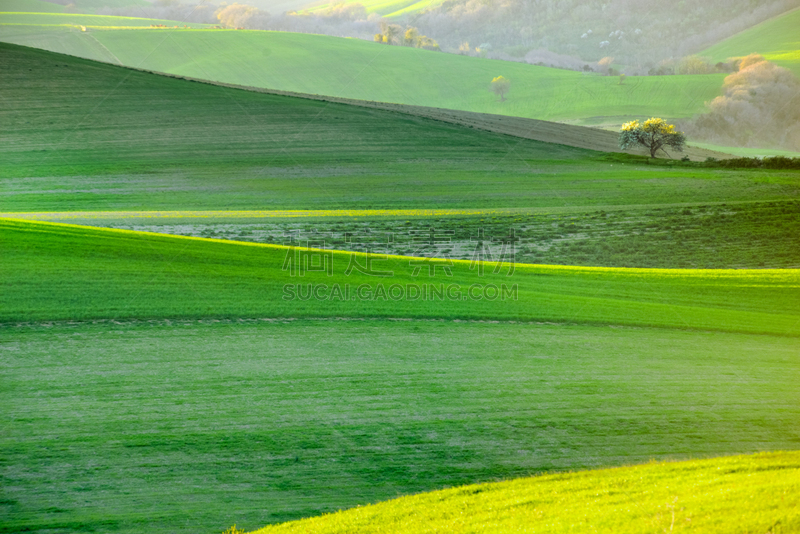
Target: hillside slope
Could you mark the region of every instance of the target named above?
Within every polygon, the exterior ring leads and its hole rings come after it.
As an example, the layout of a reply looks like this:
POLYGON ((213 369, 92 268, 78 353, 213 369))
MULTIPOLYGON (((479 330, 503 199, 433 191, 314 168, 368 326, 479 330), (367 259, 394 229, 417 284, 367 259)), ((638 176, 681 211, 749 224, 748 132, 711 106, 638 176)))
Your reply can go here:
MULTIPOLYGON (((796 173, 767 172, 771 180, 763 180, 761 174, 678 167, 668 168, 614 160, 601 153, 488 132, 405 113, 249 91, 186 81, 11 45, 1 45, 3 75, 0 83, 8 105, 0 111, 0 118, 9 127, 3 133, 0 168, 7 181, 1 195, 5 212, 89 210, 286 209, 513 208, 748 201, 793 198, 798 187, 796 173)), ((525 124, 514 133, 527 136, 525 124)))
POLYGON ((559 533, 574 532, 623 533, 691 531, 720 534, 734 532, 795 532, 800 529, 800 452, 783 452, 692 461, 653 464, 543 476, 497 483, 465 486, 412 496, 320 517, 259 529, 257 534, 270 534, 312 532, 322 534, 351 532, 384 534, 393 533, 474 532, 496 533, 515 532, 559 533))
MULTIPOLYGON (((15 291, 4 291, 0 297, 0 322, 70 319, 246 317, 386 317, 514 320, 650 326, 796 336, 800 334, 800 273, 796 270, 668 270, 516 265, 514 269, 491 263, 484 273, 469 261, 421 260, 396 255, 375 260, 380 276, 353 270, 353 261, 363 265, 367 260, 363 253, 332 251, 324 259, 329 270, 293 271, 302 259, 300 248, 171 236, 40 222, 26 222, 0 218, 0 232, 4 250, 3 281, 15 291), (353 294, 337 295, 332 287, 347 285, 353 294), (410 296, 400 299, 387 297, 390 289, 410 296), (307 288, 325 285, 314 299, 307 288), (433 294, 441 287, 449 291, 445 296, 433 294), (418 279, 421 268, 430 275, 418 279)), ((323 261, 319 253, 311 251, 315 262, 323 261)))
POLYGON ((740 57, 753 53, 762 54, 766 59, 791 70, 800 78, 800 8, 791 12, 764 22, 752 28, 742 32, 703 51, 700 55, 710 57, 714 61, 724 61, 731 57, 740 57))
POLYGON ((724 75, 643 77, 630 77, 620 86, 618 77, 607 77, 545 67, 462 56, 402 47, 385 46, 359 40, 315 35, 257 31, 209 30, 112 30, 83 33, 55 27, 0 25, 0 40, 105 61, 113 61, 95 42, 99 43, 124 65, 221 82, 295 92, 540 119, 588 123, 619 124, 628 119, 655 116, 670 118, 689 117, 703 110, 703 103, 719 95, 724 75), (501 102, 489 89, 490 81, 499 74, 510 79, 512 86, 506 102, 501 102))

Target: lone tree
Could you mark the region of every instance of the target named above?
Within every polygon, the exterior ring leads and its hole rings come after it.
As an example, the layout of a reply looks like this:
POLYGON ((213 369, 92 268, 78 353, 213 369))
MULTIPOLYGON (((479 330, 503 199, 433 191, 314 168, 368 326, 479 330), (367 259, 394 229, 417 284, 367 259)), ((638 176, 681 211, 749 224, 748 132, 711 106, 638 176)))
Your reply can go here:
POLYGON ((510 81, 502 76, 498 76, 493 79, 491 83, 491 91, 500 96, 501 102, 505 100, 505 94, 509 92, 510 86, 510 81))
POLYGON ((669 146, 680 152, 685 147, 686 138, 684 134, 675 130, 675 126, 668 124, 662 118, 650 118, 642 124, 635 120, 622 125, 619 137, 619 146, 624 150, 634 145, 639 144, 649 149, 651 157, 655 159, 657 151, 661 150, 666 153, 665 146, 669 146))

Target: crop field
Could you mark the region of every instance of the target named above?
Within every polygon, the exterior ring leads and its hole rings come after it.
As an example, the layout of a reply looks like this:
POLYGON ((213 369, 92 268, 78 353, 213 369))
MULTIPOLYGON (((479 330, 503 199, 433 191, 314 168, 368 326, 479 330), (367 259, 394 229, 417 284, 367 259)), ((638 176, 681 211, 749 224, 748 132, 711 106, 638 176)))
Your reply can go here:
MULTIPOLYGON (((629 494, 608 505, 613 486, 629 488, 631 475, 647 481, 642 518, 659 532, 673 513, 727 526, 754 507, 764 511, 741 524, 792 529, 797 452, 567 475, 565 471, 800 448, 800 172, 778 170, 721 170, 694 163, 651 163, 637 155, 613 154, 522 138, 403 112, 277 95, 183 80, 9 44, 0 44, 0 532, 217 532, 236 524, 247 530, 361 506, 355 514, 320 517, 320 529, 330 521, 362 521, 399 511, 409 501, 392 501, 374 513, 365 504, 462 485, 541 475, 543 483, 582 488, 574 498, 603 492, 603 519, 631 501, 629 494), (692 501, 690 487, 710 488, 692 501)), ((507 504, 510 485, 416 497, 447 500, 459 492, 507 504)), ((257 32, 129 30, 173 43, 180 33, 197 36, 245 35, 257 32)), ((114 31, 72 32, 56 28, 70 39, 96 38, 113 53, 114 31)))
POLYGON ((472 485, 410 497, 308 520, 258 530, 257 534, 313 532, 320 534, 340 532, 380 533, 389 531, 404 532, 507 532, 532 529, 545 533, 575 532, 576 528, 618 534, 691 529, 709 533, 752 532, 792 532, 800 528, 800 476, 797 452, 763 454, 710 460, 670 463, 537 477, 501 483, 472 485), (643 500, 640 489, 646 486, 651 490, 643 500), (781 495, 778 505, 768 497, 781 495))
POLYGON ((373 317, 522 320, 636 325, 786 335, 800 334, 800 270, 657 270, 525 265, 496 262, 478 266, 469 261, 380 256, 334 251, 323 253, 303 246, 287 247, 170 236, 51 223, 5 220, 0 223, 6 263, 3 267, 4 284, 13 289, 0 295, 0 322, 108 318, 373 317), (61 288, 57 293, 46 289, 56 284, 61 288))
POLYGON ((621 123, 626 120, 656 115, 671 118, 689 117, 704 110, 704 101, 711 100, 721 92, 723 74, 690 76, 628 77, 624 85, 619 85, 619 78, 584 74, 572 71, 442 53, 404 47, 385 46, 359 40, 316 35, 258 31, 214 30, 107 30, 82 33, 64 27, 0 25, 0 40, 113 63, 99 43, 123 64, 156 71, 247 86, 306 93, 552 120, 585 121, 589 123, 621 123), (512 88, 505 103, 489 91, 490 81, 499 74, 511 80, 512 88))
MULTIPOLYGON (((376 13, 385 17, 395 17, 414 13, 440 5, 442 0, 364 0, 359 3, 365 7, 368 13, 376 13)), ((304 11, 314 12, 313 11, 330 7, 334 3, 316 2, 312 2, 304 11)))
POLYGON ((15 106, 0 110, 1 118, 7 125, 0 148, 0 174, 6 177, 0 195, 4 212, 98 210, 429 209, 523 208, 584 206, 593 210, 616 206, 796 199, 800 193, 800 174, 796 171, 745 171, 647 165, 644 158, 611 157, 602 153, 495 134, 387 111, 257 93, 177 80, 11 45, 1 45, 0 55, 6 70, 0 82, 6 100, 15 106), (386 121, 393 122, 391 141, 384 135, 386 121))
POLYGON ((647 208, 621 208, 602 210, 551 208, 516 210, 386 210, 179 212, 80 212, 0 213, 3 216, 177 235, 283 245, 313 243, 315 247, 357 251, 368 250, 381 254, 434 257, 470 260, 475 259, 478 240, 482 239, 481 248, 493 257, 509 254, 519 263, 540 264, 656 268, 800 268, 800 202, 786 201, 647 208), (431 229, 438 238, 433 244, 419 237, 429 237, 431 229), (507 236, 514 236, 513 247, 508 240, 507 236))
POLYGON ((798 447, 797 338, 788 337, 607 327, 406 321, 151 321, 4 327, 1 408, 8 422, 2 437, 5 531, 218 532, 234 523, 247 529, 445 486, 509 478, 550 471, 646 462, 652 458, 685 458, 798 447))
POLYGON ((179 25, 182 29, 185 25, 195 28, 203 28, 209 26, 204 24, 191 24, 170 20, 85 14, 61 13, 36 13, 14 12, 0 12, 0 19, 3 26, 43 27, 60 26, 84 26, 88 28, 146 28, 156 24, 163 24, 171 27, 179 25))
POLYGON ((753 53, 758 53, 764 56, 768 60, 791 70, 800 77, 800 22, 800 8, 791 12, 764 22, 719 43, 702 52, 701 55, 709 57, 716 61, 724 61, 731 57, 740 57, 753 53))
POLYGON ((64 9, 63 5, 53 3, 40 0, 4 0, 2 7, 2 13, 14 12, 35 13, 62 13, 64 9))

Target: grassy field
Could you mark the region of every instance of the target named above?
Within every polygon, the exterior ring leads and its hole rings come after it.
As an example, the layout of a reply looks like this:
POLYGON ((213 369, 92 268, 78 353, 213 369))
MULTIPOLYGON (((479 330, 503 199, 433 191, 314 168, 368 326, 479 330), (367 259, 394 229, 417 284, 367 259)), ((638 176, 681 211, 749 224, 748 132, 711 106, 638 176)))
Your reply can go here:
POLYGON ((53 3, 40 0, 4 0, 0 7, 0 13, 6 14, 10 12, 37 13, 61 13, 65 10, 63 5, 53 3))
POLYGON ((0 172, 5 178, 1 195, 4 212, 92 210, 302 209, 433 208, 473 209, 585 206, 594 210, 610 206, 796 199, 800 191, 800 174, 796 171, 733 171, 686 167, 658 167, 634 158, 612 158, 596 152, 511 137, 380 110, 255 93, 173 79, 11 45, 1 45, 0 55, 7 71, 0 81, 4 97, 11 105, 0 110, 0 117, 7 126, 0 149, 0 172))
POLYGON ((711 58, 715 61, 724 61, 731 57, 739 57, 754 53, 759 53, 772 62, 792 70, 800 78, 800 31, 800 8, 791 12, 764 22, 754 27, 740 33, 711 47, 700 54, 711 58))
MULTIPOLYGON (((359 3, 365 7, 368 13, 376 13, 385 17, 395 17, 414 13, 440 5, 442 0, 364 0, 359 3)), ((312 2, 304 11, 314 12, 313 11, 330 7, 334 3, 328 3, 324 2, 312 2)))
POLYGON ((344 532, 376 533, 469 532, 527 532, 560 533, 583 531, 620 533, 700 531, 710 533, 751 532, 794 532, 800 529, 800 472, 798 468, 799 453, 764 454, 708 460, 669 463, 537 477, 501 483, 466 486, 397 500, 318 518, 257 530, 259 534, 299 532, 331 533, 344 532))
POLYGON ((423 260, 403 257, 379 258, 370 263, 363 254, 343 252, 305 253, 306 245, 294 248, 150 234, 49 223, 0 221, 4 253, 3 284, 9 289, 0 296, 0 322, 109 319, 279 317, 362 317, 488 319, 669 327, 796 336, 800 331, 800 270, 636 270, 605 268, 516 265, 513 271, 506 265, 488 264, 483 271, 468 261, 423 260), (300 271, 291 265, 310 265, 300 271))
MULTIPOLYGON (((603 267, 505 264, 373 256, 285 247, 0 218, 0 414, 6 422, 0 435, 0 532, 218 532, 234 523, 248 529, 439 488, 554 471, 625 465, 656 459, 687 458, 798 448, 797 338, 800 334, 800 270, 620 269, 612 264, 753 267, 796 265, 800 176, 796 171, 723 171, 692 166, 649 165, 640 159, 522 139, 401 113, 251 92, 174 79, 7 44, 0 45, 0 203, 4 215, 31 211, 27 216, 150 229, 171 217, 175 233, 276 242, 279 233, 348 249, 345 233, 369 234, 370 247, 385 237, 440 228, 465 246, 498 246, 474 235, 483 230, 502 235, 518 227, 525 261, 606 262, 603 267)), ((174 43, 180 34, 143 29, 127 32, 174 43)), ((115 32, 58 32, 73 39, 95 36, 98 47, 115 32)), ((385 251, 406 254, 410 243, 397 240, 385 251)))
POLYGON ((149 322, 45 325, 4 328, 0 411, 7 422, 0 440, 3 459, 3 532, 69 532, 218 532, 234 523, 247 529, 442 487, 563 470, 646 462, 652 458, 693 458, 798 447, 797 338, 625 328, 420 321, 227 321, 159 321, 149 322))
POLYGON ((4 26, 22 26, 26 28, 34 27, 71 26, 84 26, 88 28, 147 28, 156 24, 162 24, 172 27, 177 25, 181 28, 185 25, 195 28, 203 28, 209 26, 204 24, 188 23, 170 20, 86 14, 60 13, 17 12, 0 12, 0 23, 4 26))
POLYGON ((483 236, 483 246, 494 257, 513 252, 502 238, 512 235, 516 238, 513 250, 515 260, 521 263, 650 268, 800 268, 800 204, 796 201, 646 208, 621 208, 593 211, 551 208, 507 210, 358 210, 315 212, 89 212, 1 214, 5 216, 178 235, 288 245, 290 240, 338 250, 371 250, 377 253, 439 257, 467 260, 474 259, 478 239, 483 236), (432 228, 439 237, 439 243, 420 243, 419 237, 429 234, 432 228))
POLYGON ((99 42, 124 64, 164 72, 242 85, 298 92, 553 120, 586 121, 590 123, 621 123, 626 119, 654 116, 673 118, 689 117, 703 110, 703 103, 719 95, 724 75, 644 77, 630 77, 621 86, 617 77, 606 77, 544 67, 433 52, 405 47, 392 47, 359 40, 315 35, 257 31, 215 30, 172 31, 160 30, 135 31, 121 30, 95 31, 88 35, 56 27, 0 25, 0 40, 109 62, 108 55, 93 42, 99 42), (510 79, 512 86, 506 102, 500 102, 489 90, 490 81, 499 74, 510 79))

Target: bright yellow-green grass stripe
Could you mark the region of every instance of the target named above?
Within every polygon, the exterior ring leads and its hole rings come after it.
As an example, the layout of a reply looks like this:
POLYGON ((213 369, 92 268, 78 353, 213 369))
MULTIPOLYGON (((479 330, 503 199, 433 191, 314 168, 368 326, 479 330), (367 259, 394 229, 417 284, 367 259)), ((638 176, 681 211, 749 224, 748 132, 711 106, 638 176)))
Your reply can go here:
POLYGON ((485 270, 469 261, 452 260, 447 271, 444 262, 389 255, 378 259, 374 270, 389 272, 388 276, 376 276, 350 266, 368 264, 364 254, 328 250, 329 272, 307 270, 302 276, 286 269, 287 256, 296 258, 300 250, 277 245, 236 242, 53 223, 0 219, 0 239, 4 261, 0 268, 5 289, 0 292, 0 322, 114 318, 363 317, 530 321, 641 326, 773 334, 794 336, 800 334, 800 270, 688 270, 516 265, 512 274, 508 265, 485 264, 485 270), (333 285, 351 288, 350 298, 334 298, 333 285), (426 297, 410 298, 410 286, 427 286, 426 297), (449 289, 446 296, 435 297, 430 286, 449 289), (309 289, 325 287, 319 297, 309 298, 309 289), (505 299, 500 297, 499 288, 508 288, 505 299), (364 286, 363 297, 357 296, 356 288, 364 286), (398 298, 387 297, 393 287, 398 298), (294 287, 293 295, 286 290, 287 285, 294 287))
POLYGON ((355 210, 234 210, 218 211, 211 210, 201 211, 111 211, 36 212, 0 213, 0 218, 8 218, 45 221, 79 219, 83 220, 102 219, 164 219, 187 218, 298 218, 321 217, 431 217, 464 215, 471 216, 479 215, 510 214, 519 211, 511 209, 483 210, 479 209, 408 209, 386 210, 355 210))
POLYGON ((471 485, 407 497, 327 515, 268 527, 255 531, 260 534, 303 533, 329 534, 338 533, 506 533, 510 532, 569 533, 593 532, 615 534, 653 532, 754 533, 758 532, 785 533, 800 531, 800 451, 726 457, 707 460, 657 463, 628 467, 540 476, 497 483, 471 485))
POLYGON ((714 61, 723 61, 731 57, 739 57, 754 53, 761 54, 767 59, 792 70, 796 75, 800 77, 800 7, 790 12, 766 21, 727 39, 703 51, 700 55, 709 57, 714 61))
MULTIPOLYGON (((416 12, 426 9, 434 7, 442 3, 442 0, 361 0, 359 3, 363 5, 369 13, 375 13, 387 17, 393 17, 416 12)), ((327 3, 314 6, 306 11, 312 12, 330 7, 333 3, 327 3)))

